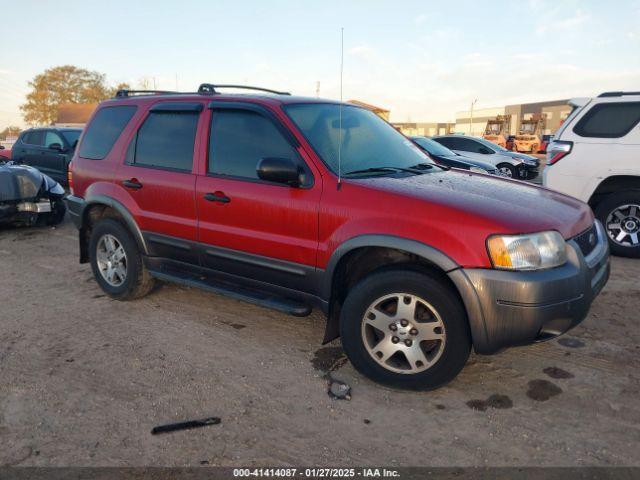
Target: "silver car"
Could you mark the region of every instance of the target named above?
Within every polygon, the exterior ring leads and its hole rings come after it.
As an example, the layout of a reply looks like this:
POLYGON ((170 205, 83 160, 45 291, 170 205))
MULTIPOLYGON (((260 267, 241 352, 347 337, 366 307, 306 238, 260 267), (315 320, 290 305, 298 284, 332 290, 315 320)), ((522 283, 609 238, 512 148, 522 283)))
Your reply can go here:
POLYGON ((539 160, 532 156, 508 150, 485 139, 460 135, 433 136, 432 139, 443 145, 456 153, 463 155, 470 158, 491 163, 497 168, 500 174, 511 178, 522 179, 532 179, 538 176, 539 170, 539 160))

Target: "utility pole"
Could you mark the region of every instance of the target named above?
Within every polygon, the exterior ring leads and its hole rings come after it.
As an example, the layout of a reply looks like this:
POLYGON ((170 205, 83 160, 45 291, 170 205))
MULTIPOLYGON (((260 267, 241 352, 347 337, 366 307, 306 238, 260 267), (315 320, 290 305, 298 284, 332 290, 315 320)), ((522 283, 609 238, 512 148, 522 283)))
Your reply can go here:
POLYGON ((474 106, 478 100, 476 97, 476 99, 472 101, 471 106, 470 112, 469 129, 469 135, 472 136, 473 136, 473 114, 474 106))

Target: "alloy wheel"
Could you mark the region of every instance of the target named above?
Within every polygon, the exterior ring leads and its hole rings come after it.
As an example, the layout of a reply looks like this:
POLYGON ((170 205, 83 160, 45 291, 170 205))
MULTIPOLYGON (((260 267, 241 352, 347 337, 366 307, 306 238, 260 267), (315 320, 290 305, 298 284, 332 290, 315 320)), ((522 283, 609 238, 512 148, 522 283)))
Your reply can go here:
POLYGON ((99 238, 97 245, 96 258, 98 269, 101 275, 106 282, 113 287, 117 287, 123 284, 126 278, 127 272, 127 260, 126 253, 122 245, 117 238, 110 234, 106 234, 99 238))
POLYGON ((640 205, 629 204, 620 206, 615 209, 607 216, 606 225, 607 235, 617 244, 626 247, 636 247, 640 245, 640 205))
POLYGON ((370 305, 364 314, 361 331, 364 346, 373 359, 387 370, 403 374, 415 374, 426 370, 435 365, 443 353, 446 341, 445 326, 438 312, 425 300, 415 295, 406 293, 393 293, 379 298, 370 305))
POLYGON ((498 168, 499 175, 507 177, 512 178, 512 172, 510 168, 504 166, 498 168))

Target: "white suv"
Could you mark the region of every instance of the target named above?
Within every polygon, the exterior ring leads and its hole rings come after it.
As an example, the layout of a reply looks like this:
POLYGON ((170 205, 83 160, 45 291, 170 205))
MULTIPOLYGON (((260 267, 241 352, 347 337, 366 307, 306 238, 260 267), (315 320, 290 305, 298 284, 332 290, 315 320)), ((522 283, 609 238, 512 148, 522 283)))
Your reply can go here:
POLYGON ((584 98, 574 99, 569 102, 575 108, 556 134, 554 140, 547 148, 547 165, 543 173, 543 185, 547 187, 578 198, 589 203, 598 218, 606 228, 612 253, 622 256, 640 257, 640 92, 606 92, 594 99, 584 98))

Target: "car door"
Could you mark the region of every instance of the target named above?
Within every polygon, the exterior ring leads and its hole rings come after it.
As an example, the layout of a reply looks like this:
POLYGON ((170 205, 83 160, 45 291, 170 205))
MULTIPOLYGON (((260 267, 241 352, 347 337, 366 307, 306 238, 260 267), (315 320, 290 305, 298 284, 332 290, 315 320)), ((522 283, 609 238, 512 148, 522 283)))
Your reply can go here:
POLYGON ((60 182, 66 182, 67 158, 66 152, 67 150, 66 143, 60 134, 54 130, 44 130, 44 141, 40 153, 38 161, 38 166, 39 170, 60 182))
POLYGON ((459 137, 443 138, 443 140, 447 139, 448 143, 443 143, 443 144, 458 154, 463 155, 472 159, 490 163, 495 166, 498 162, 498 156, 490 149, 481 143, 469 138, 459 137))
POLYGON ((202 103, 160 102, 152 106, 145 117, 140 122, 128 145, 124 161, 118 170, 117 181, 129 198, 128 202, 144 238, 151 256, 164 258, 187 263, 198 264, 198 255, 195 243, 197 239, 197 220, 194 193, 195 186, 194 159, 198 154, 197 133, 200 115, 203 107, 202 103))
POLYGON ((12 150, 12 159, 17 162, 32 166, 37 168, 39 163, 41 150, 44 140, 44 132, 41 130, 29 130, 21 135, 20 139, 16 142, 16 146, 14 150, 12 150))
POLYGON ((318 219, 321 188, 320 176, 294 138, 274 114, 265 108, 250 104, 212 102, 209 115, 210 120, 209 145, 196 186, 196 200, 199 218, 198 240, 205 245, 201 262, 205 267, 255 280, 308 292, 312 291, 318 243, 318 219), (261 158, 288 158, 298 164, 306 179, 303 185, 296 187, 259 180, 257 174, 257 166, 261 158))

